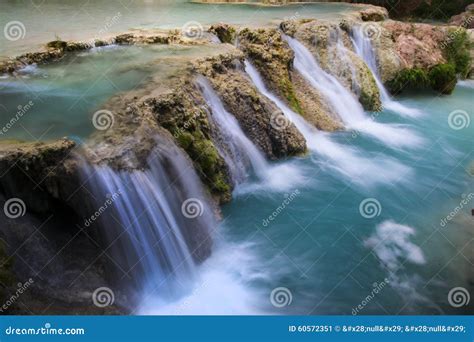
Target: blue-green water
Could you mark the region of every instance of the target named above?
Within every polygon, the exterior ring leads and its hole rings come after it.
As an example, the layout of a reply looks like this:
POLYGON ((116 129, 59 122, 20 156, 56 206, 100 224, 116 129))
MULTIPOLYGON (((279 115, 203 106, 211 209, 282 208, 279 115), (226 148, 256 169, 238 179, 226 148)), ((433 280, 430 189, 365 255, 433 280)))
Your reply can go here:
POLYGON ((38 49, 41 45, 58 37, 65 40, 87 40, 94 37, 103 38, 132 29, 179 29, 187 23, 198 23, 204 26, 220 22, 243 25, 265 25, 277 20, 308 17, 323 18, 338 18, 344 13, 355 9, 349 4, 298 4, 280 7, 264 7, 252 5, 200 4, 185 0, 132 0, 112 1, 102 0, 90 1, 84 0, 76 1, 54 0, 39 1, 21 0, 1 0, 0 5, 0 24, 2 28, 11 21, 20 21, 23 25, 21 39, 7 40, 4 35, 0 35, 0 57, 16 55, 38 49))
POLYGON ((204 47, 157 46, 133 46, 129 47, 111 46, 69 55, 58 63, 27 67, 17 76, 4 75, 0 77, 0 122, 3 128, 0 139, 43 140, 56 139, 65 136, 85 138, 95 130, 92 121, 94 112, 101 109, 112 95, 136 89, 151 79, 150 75, 164 79, 174 74, 187 60, 208 55, 218 50, 212 46, 204 47), (13 118, 15 123, 9 124, 13 118))
MULTIPOLYGON (((411 313, 416 314, 459 313, 447 303, 448 291, 455 286, 472 287, 473 225, 470 208, 474 207, 472 196, 474 179, 468 170, 474 158, 472 125, 456 131, 448 125, 448 115, 455 110, 470 111, 474 89, 466 87, 458 87, 452 96, 439 97, 432 94, 413 94, 402 100, 424 112, 423 116, 415 119, 404 118, 394 113, 384 112, 376 119, 381 122, 408 124, 425 139, 425 144, 413 150, 397 151, 349 132, 332 134, 342 145, 358 149, 376 163, 389 156, 410 169, 409 174, 401 174, 398 180, 390 179, 372 186, 374 179, 385 176, 367 171, 364 183, 355 183, 337 173, 327 165, 325 160, 314 160, 310 157, 297 161, 306 172, 306 182, 285 193, 260 192, 238 197, 230 204, 224 207, 224 228, 227 238, 237 244, 247 243, 246 252, 256 259, 247 265, 248 271, 257 278, 250 281, 244 276, 236 276, 257 294, 258 302, 247 303, 252 309, 289 314, 351 314, 374 290, 375 283, 380 290, 357 314, 386 314, 411 313), (269 300, 272 289, 286 287, 292 295, 292 303, 282 308, 273 307, 269 300), (361 202, 369 198, 380 202, 380 215, 365 219, 358 210, 361 202), (469 204, 443 227, 440 221, 458 206, 464 197, 469 204), (291 199, 284 209, 279 212, 278 207, 284 205, 285 198, 291 199), (277 213, 273 221, 264 222, 273 212, 277 213), (385 230, 380 225, 385 222, 385 230)), ((366 165, 356 165, 364 170, 366 165)), ((393 170, 385 169, 387 175, 393 170)))
MULTIPOLYGON (((420 117, 405 117, 386 110, 375 118, 377 122, 406 125, 424 139, 422 144, 402 149, 395 148, 357 132, 343 132, 327 134, 348 156, 359 156, 339 164, 328 158, 314 154, 279 162, 294 170, 291 177, 279 176, 280 185, 270 182, 271 187, 246 183, 237 188, 234 200, 223 208, 223 221, 216 233, 216 246, 213 256, 199 267, 200 280, 190 295, 165 307, 155 307, 152 302, 139 313, 316 314, 395 314, 463 313, 463 308, 456 309, 448 303, 448 292, 455 287, 464 287, 472 291, 473 221, 470 211, 474 206, 472 173, 474 124, 469 122, 461 129, 449 125, 449 113, 462 110, 472 119, 473 87, 458 86, 452 95, 440 97, 432 93, 409 94, 399 100, 424 112, 420 117), (273 290, 283 288, 288 300, 281 305, 271 301, 273 290), (457 211, 463 201, 468 203, 451 219, 444 221, 451 212, 457 211), (367 202, 375 204, 364 213, 360 206, 367 202), (375 207, 376 215, 371 215, 370 209, 375 207)), ((170 57, 186 55, 195 56, 210 50, 157 47, 106 48, 70 56, 59 63, 24 70, 22 76, 0 78, 0 118, 3 126, 16 114, 19 105, 33 104, 0 139, 44 140, 68 136, 87 137, 94 129, 91 120, 92 114, 103 106, 112 95, 134 89, 147 81, 151 73, 166 76, 180 65, 170 61, 170 57)), ((252 6, 210 6, 187 4, 175 12, 144 2, 113 30, 119 32, 132 26, 153 27, 176 27, 190 20, 202 20, 204 24, 216 21, 251 23, 295 15, 295 7, 262 9, 252 6), (210 17, 210 9, 217 14, 210 17)), ((69 5, 59 6, 57 2, 48 2, 47 15, 58 18, 40 22, 44 31, 34 19, 37 14, 7 1, 0 5, 2 23, 13 16, 26 22, 28 39, 37 43, 52 39, 57 32, 63 39, 79 39, 93 35, 91 31, 79 32, 79 28, 101 29, 101 23, 93 16, 88 19, 84 11, 91 9, 103 19, 119 10, 101 2, 83 4, 78 21, 67 31, 65 15, 70 9, 69 5)), ((303 9, 314 10, 313 16, 339 15, 346 7, 296 7, 303 18, 303 9)), ((1 45, 0 54, 15 54, 30 45, 27 39, 1 45)))

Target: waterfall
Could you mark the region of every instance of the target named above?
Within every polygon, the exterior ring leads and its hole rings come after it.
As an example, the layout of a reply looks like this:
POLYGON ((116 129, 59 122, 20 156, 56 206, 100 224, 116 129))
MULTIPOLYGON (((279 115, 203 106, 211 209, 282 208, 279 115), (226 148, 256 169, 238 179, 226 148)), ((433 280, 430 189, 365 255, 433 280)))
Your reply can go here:
POLYGON ((381 96, 383 107, 406 116, 417 116, 421 114, 419 110, 405 106, 393 99, 383 84, 378 70, 376 58, 374 49, 372 45, 371 39, 364 34, 363 28, 361 26, 353 28, 351 38, 356 52, 365 62, 371 71, 374 77, 381 96))
MULTIPOLYGON (((246 135, 243 131, 235 117, 225 109, 222 102, 208 81, 203 77, 197 77, 197 83, 207 104, 210 109, 210 117, 217 127, 221 136, 223 137, 222 142, 225 146, 219 150, 228 164, 235 180, 242 172, 244 165, 249 164, 252 170, 260 183, 260 186, 271 188, 278 191, 283 191, 290 188, 293 184, 301 179, 298 170, 288 163, 277 165, 272 165, 268 163, 263 154, 246 135)), ((245 190, 240 187, 239 191, 255 190, 254 185, 247 184, 245 190)))
POLYGON ((360 156, 356 150, 350 147, 341 145, 333 141, 328 134, 319 131, 313 126, 306 122, 303 117, 294 112, 281 100, 267 88, 261 76, 255 67, 247 60, 245 62, 245 70, 259 91, 276 105, 297 128, 302 133, 306 140, 308 148, 312 151, 332 162, 331 167, 336 171, 347 177, 352 181, 367 186, 379 182, 396 181, 402 174, 407 175, 410 171, 408 168, 393 160, 379 156, 377 164, 372 160, 360 156))
POLYGON ((185 295, 191 287, 196 273, 195 264, 209 256, 212 243, 209 232, 216 226, 213 215, 192 165, 175 145, 167 142, 158 141, 158 145, 148 158, 144 170, 128 170, 118 171, 106 165, 84 165, 82 172, 86 189, 91 192, 95 200, 92 208, 96 211, 92 218, 86 221, 86 226, 97 225, 105 238, 106 250, 112 259, 114 269, 119 269, 116 276, 131 288, 141 304, 152 297, 161 305, 185 295))
POLYGON ((347 89, 333 76, 324 71, 318 64, 316 60, 311 53, 305 46, 295 39, 287 36, 284 36, 295 54, 294 67, 308 82, 324 96, 328 103, 340 117, 348 129, 363 133, 368 135, 391 147, 399 148, 419 145, 424 141, 410 130, 400 125, 390 125, 378 123, 366 115, 362 106, 351 92, 347 89))

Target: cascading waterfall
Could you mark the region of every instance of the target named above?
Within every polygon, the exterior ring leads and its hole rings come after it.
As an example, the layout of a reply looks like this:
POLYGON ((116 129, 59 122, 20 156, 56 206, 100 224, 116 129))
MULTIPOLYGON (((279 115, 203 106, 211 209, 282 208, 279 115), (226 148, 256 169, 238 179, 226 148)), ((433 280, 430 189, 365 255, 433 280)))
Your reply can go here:
POLYGON ((371 39, 365 34, 364 35, 363 27, 359 26, 353 28, 351 38, 356 52, 364 61, 372 72, 373 75, 380 93, 383 106, 388 109, 400 114, 410 116, 417 116, 421 114, 419 110, 405 106, 398 102, 393 100, 393 99, 383 84, 378 70, 376 57, 375 54, 371 39))
POLYGON ((216 224, 197 176, 191 164, 172 143, 166 142, 162 149, 158 145, 148 158, 146 170, 118 171, 108 166, 84 166, 83 173, 85 185, 95 198, 96 220, 105 237, 115 264, 123 271, 116 275, 125 280, 127 286, 133 283, 132 287, 138 298, 139 307, 152 298, 157 306, 161 306, 186 294, 192 286, 196 273, 196 261, 206 258, 210 253, 211 244, 210 231, 216 224))
POLYGON ((245 70, 261 94, 265 96, 274 103, 297 128, 304 136, 309 149, 333 162, 333 168, 353 181, 366 185, 370 185, 377 182, 392 182, 399 179, 400 175, 407 175, 410 171, 408 168, 393 160, 379 156, 377 163, 361 156, 353 149, 348 146, 343 146, 333 141, 328 135, 318 130, 305 121, 302 117, 293 111, 281 100, 267 88, 261 76, 255 67, 247 60, 245 62, 245 70), (364 164, 364 168, 359 166, 364 164), (366 176, 371 173, 371 177, 366 176))
POLYGON ((362 106, 357 100, 351 92, 347 89, 333 76, 324 71, 319 65, 311 53, 305 46, 295 39, 287 36, 284 36, 295 54, 294 67, 309 83, 323 95, 330 105, 340 117, 348 129, 364 133, 374 138, 391 147, 400 148, 420 145, 423 141, 420 137, 410 130, 400 125, 389 125, 379 123, 366 116, 362 106))
MULTIPOLYGON (((201 90, 204 98, 211 111, 210 117, 216 125, 224 139, 225 148, 221 148, 220 151, 223 155, 230 168, 237 176, 242 173, 242 167, 247 164, 250 164, 251 168, 257 177, 261 186, 271 188, 280 191, 290 188, 294 182, 298 182, 301 178, 297 169, 292 167, 290 163, 275 165, 268 163, 263 154, 244 133, 237 120, 234 116, 225 109, 222 102, 208 81, 203 77, 197 77, 197 83, 201 90)), ((237 190, 242 191, 242 189, 237 190)))

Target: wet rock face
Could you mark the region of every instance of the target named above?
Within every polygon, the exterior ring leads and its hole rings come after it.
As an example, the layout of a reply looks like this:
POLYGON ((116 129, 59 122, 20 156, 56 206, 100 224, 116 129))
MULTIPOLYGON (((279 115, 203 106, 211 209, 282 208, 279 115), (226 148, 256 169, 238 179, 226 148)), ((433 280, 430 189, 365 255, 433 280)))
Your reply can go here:
POLYGON ((465 11, 457 15, 452 16, 449 22, 452 25, 459 26, 468 29, 474 29, 474 4, 471 4, 466 7, 465 11))
POLYGON ((69 201, 73 199, 69 196, 78 186, 76 161, 74 159, 73 150, 75 146, 74 142, 65 139, 51 143, 29 143, 1 142, 0 147, 0 187, 1 193, 8 197, 17 197, 26 202, 31 209, 38 213, 45 213, 55 208, 55 201, 69 201))
POLYGON ((359 12, 361 20, 364 21, 381 21, 385 20, 389 18, 389 14, 387 9, 380 7, 373 6, 369 8, 359 12))
POLYGON ((320 94, 305 82, 300 75, 293 70, 294 53, 283 38, 280 30, 274 29, 247 29, 242 30, 239 34, 240 47, 250 61, 257 69, 262 76, 269 90, 285 101, 292 110, 301 115, 309 122, 319 129, 329 131, 333 131, 341 127, 335 116, 331 114, 331 110, 325 105, 320 94))
POLYGON ((211 124, 208 120, 206 110, 204 106, 204 101, 193 84, 188 81, 182 80, 174 91, 159 97, 148 99, 147 102, 153 116, 161 126, 168 130, 177 143, 187 154, 192 161, 200 178, 210 191, 213 196, 218 202, 223 203, 228 202, 231 197, 232 184, 227 167, 224 160, 219 154, 217 149, 213 141, 211 124))
POLYGON ((98 314, 106 313, 117 314, 125 312, 116 305, 103 310, 93 305, 91 294, 96 288, 107 284, 105 268, 107 264, 106 258, 101 255, 99 234, 95 231, 89 231, 81 234, 79 227, 83 226, 82 213, 88 208, 89 200, 87 196, 82 190, 78 175, 75 143, 66 139, 48 143, 25 143, 13 141, 4 141, 0 143, 0 205, 10 215, 0 215, 0 258, 6 262, 0 273, 1 283, 7 285, 1 292, 2 299, 9 298, 18 290, 18 283, 29 285, 20 298, 23 304, 15 300, 7 308, 8 314, 63 314, 67 313, 98 314))
POLYGON ((301 154, 306 151, 306 143, 303 136, 275 105, 262 95, 257 90, 243 70, 243 56, 240 54, 223 56, 196 63, 196 71, 206 77, 220 97, 228 111, 236 117, 243 130, 253 143, 262 150, 267 157, 272 159, 301 154))
POLYGON ((312 53, 325 71, 335 76, 348 88, 358 96, 359 100, 366 110, 377 111, 381 109, 380 95, 374 78, 370 70, 363 60, 353 51, 353 47, 348 33, 340 28, 340 24, 324 21, 315 20, 309 21, 305 20, 291 23, 285 22, 281 25, 283 30, 304 44, 312 53))

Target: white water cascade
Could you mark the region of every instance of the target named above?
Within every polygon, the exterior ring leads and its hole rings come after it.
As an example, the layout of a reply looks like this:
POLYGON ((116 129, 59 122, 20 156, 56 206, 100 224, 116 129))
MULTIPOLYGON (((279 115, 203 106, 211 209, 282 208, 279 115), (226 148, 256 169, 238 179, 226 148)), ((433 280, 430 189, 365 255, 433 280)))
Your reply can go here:
POLYGON ((212 242, 210 232, 216 225, 212 211, 208 205, 199 180, 192 166, 177 147, 167 142, 153 151, 147 161, 145 170, 115 170, 105 165, 87 165, 82 169, 86 188, 92 193, 95 200, 92 208, 96 211, 95 218, 91 224, 97 224, 104 236, 108 252, 119 270, 116 275, 127 286, 131 286, 139 307, 152 298, 158 308, 188 293, 192 287, 196 276, 196 261, 204 259, 211 253, 212 242))
POLYGON ((410 130, 400 125, 391 125, 379 123, 375 121, 366 115, 362 106, 351 92, 347 89, 333 76, 324 71, 319 65, 311 53, 305 46, 295 39, 287 36, 285 37, 295 54, 294 67, 311 85, 323 95, 330 105, 340 117, 348 129, 368 135, 393 148, 415 147, 420 145, 423 141, 420 137, 410 130))
POLYGON ((394 100, 393 99, 383 84, 378 70, 375 52, 370 38, 364 33, 363 28, 360 26, 353 28, 351 38, 356 52, 364 61, 372 72, 380 93, 383 106, 388 109, 403 115, 415 117, 421 114, 420 110, 408 107, 394 100))
POLYGON ((299 115, 293 111, 281 100, 267 88, 261 76, 255 67, 247 60, 245 62, 245 70, 259 91, 261 93, 274 103, 305 137, 309 149, 328 160, 332 161, 331 167, 354 182, 367 186, 379 182, 393 182, 400 178, 400 175, 406 175, 411 171, 407 167, 393 160, 379 156, 377 163, 370 159, 360 156, 359 153, 349 146, 344 146, 333 141, 328 135, 318 130, 307 122, 299 115), (366 176, 370 174, 370 178, 366 176))
MULTIPOLYGON (((225 109, 222 102, 208 81, 203 77, 198 77, 197 82, 202 92, 204 98, 211 111, 211 118, 217 126, 221 135, 225 138, 223 142, 226 146, 225 151, 221 151, 231 170, 238 170, 248 162, 258 179, 261 186, 279 191, 284 191, 290 188, 297 182, 301 181, 302 178, 298 170, 289 163, 274 165, 269 164, 263 154, 244 133, 237 120, 234 116, 225 109)), ((255 189, 252 185, 251 188, 255 189)))

